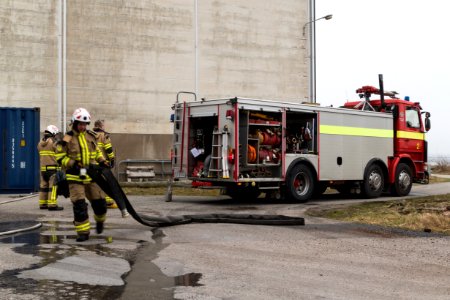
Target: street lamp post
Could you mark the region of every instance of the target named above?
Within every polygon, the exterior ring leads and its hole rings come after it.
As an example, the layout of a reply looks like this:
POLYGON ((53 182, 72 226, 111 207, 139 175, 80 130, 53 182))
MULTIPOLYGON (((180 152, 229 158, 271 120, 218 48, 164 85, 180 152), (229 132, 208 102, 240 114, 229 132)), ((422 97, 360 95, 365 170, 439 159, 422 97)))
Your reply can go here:
MULTIPOLYGON (((309 101, 312 103, 316 103, 316 61, 315 32, 315 26, 310 26, 309 45, 310 58, 309 63, 309 101)), ((322 19, 328 20, 332 19, 332 13, 319 18, 315 19, 304 24, 303 29, 303 37, 305 37, 305 32, 306 28, 309 24, 314 25, 315 22, 322 19)))

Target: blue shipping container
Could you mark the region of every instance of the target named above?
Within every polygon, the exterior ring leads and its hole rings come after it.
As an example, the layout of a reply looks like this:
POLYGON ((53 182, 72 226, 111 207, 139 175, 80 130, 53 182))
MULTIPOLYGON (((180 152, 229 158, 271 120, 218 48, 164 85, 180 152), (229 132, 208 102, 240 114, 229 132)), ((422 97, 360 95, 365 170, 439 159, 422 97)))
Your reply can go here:
POLYGON ((0 147, 1 151, 0 160, 0 193, 14 193, 37 192, 39 189, 39 155, 37 149, 37 145, 40 138, 40 108, 4 108, 0 107, 0 147))

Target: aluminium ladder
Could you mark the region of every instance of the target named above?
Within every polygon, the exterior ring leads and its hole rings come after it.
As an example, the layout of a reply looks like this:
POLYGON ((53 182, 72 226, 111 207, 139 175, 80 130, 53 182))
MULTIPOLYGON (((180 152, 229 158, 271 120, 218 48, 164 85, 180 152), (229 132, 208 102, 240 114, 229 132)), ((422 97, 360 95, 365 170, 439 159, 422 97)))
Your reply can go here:
POLYGON ((228 142, 228 137, 229 133, 226 129, 221 133, 215 126, 213 133, 212 143, 211 158, 209 164, 208 177, 219 177, 221 171, 222 173, 222 178, 227 179, 229 178, 229 171, 227 158, 228 142))

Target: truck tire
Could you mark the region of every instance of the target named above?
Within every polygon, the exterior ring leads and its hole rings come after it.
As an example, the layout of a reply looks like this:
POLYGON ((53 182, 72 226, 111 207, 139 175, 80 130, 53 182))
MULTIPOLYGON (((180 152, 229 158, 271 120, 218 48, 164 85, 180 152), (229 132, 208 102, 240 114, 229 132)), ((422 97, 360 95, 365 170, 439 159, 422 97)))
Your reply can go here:
POLYGON ((391 187, 391 194, 394 196, 405 196, 409 194, 411 190, 412 186, 412 173, 411 169, 408 164, 403 163, 399 163, 396 169, 395 174, 395 181, 393 185, 391 187))
POLYGON ((380 196, 383 191, 384 185, 384 175, 381 168, 376 164, 372 164, 366 171, 364 178, 363 185, 363 193, 366 198, 376 198, 380 196))
POLYGON ((312 197, 314 190, 315 182, 311 171, 309 167, 303 164, 297 164, 290 170, 286 179, 286 194, 289 200, 302 203, 308 201, 312 197))

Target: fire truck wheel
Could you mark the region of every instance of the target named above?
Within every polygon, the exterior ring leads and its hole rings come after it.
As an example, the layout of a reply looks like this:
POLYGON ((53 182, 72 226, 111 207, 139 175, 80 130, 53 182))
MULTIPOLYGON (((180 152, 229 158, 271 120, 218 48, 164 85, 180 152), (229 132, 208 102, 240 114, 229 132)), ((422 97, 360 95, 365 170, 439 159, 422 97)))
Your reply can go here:
POLYGON ((286 183, 287 191, 287 195, 290 200, 297 202, 305 202, 309 200, 312 196, 314 191, 314 178, 311 171, 309 167, 303 164, 298 164, 292 168, 287 177, 286 183))
POLYGON ((381 169, 378 165, 374 164, 372 164, 367 170, 364 178, 363 187, 363 194, 368 198, 375 198, 380 196, 383 191, 384 185, 384 177, 383 173, 381 169))
POLYGON ((412 173, 411 169, 407 164, 403 163, 399 163, 396 169, 395 176, 395 181, 391 188, 391 191, 392 195, 397 196, 405 196, 409 194, 411 190, 412 186, 412 173))

